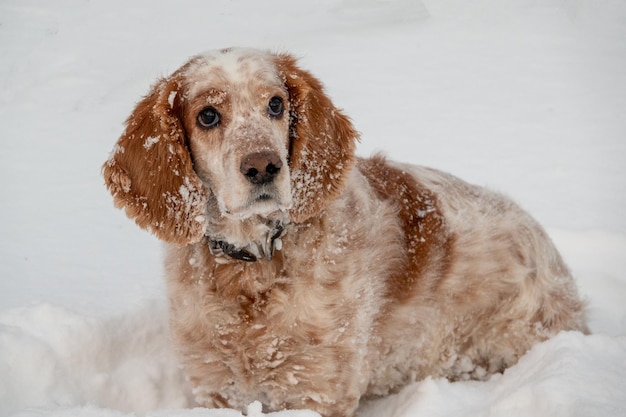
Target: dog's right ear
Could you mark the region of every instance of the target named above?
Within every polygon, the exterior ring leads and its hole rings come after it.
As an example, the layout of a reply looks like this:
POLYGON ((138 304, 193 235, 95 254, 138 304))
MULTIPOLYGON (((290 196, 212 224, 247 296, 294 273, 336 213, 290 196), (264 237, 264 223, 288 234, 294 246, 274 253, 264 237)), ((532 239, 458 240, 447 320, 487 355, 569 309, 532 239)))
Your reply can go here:
POLYGON ((199 241, 204 235, 206 221, 204 215, 209 193, 194 172, 182 124, 182 77, 174 75, 158 81, 147 96, 138 104, 128 119, 125 130, 115 146, 108 161, 103 166, 102 170, 106 185, 114 198, 115 205, 120 208, 142 228, 150 230, 159 238, 172 243, 186 244, 199 241))

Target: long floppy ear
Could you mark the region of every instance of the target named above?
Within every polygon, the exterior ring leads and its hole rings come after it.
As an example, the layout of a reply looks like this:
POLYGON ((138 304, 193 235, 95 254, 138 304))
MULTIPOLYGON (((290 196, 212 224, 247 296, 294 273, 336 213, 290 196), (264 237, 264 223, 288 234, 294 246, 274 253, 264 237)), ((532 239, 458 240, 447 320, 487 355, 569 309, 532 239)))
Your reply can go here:
POLYGON ((276 58, 276 64, 283 77, 289 95, 291 124, 290 139, 290 165, 292 178, 291 182, 294 204, 290 212, 291 219, 296 223, 302 222, 318 213, 327 205, 329 200, 335 198, 343 189, 345 181, 355 161, 355 146, 359 136, 348 117, 336 108, 324 92, 322 84, 310 73, 298 67, 294 58, 287 54, 278 54, 276 58))
POLYGON ((115 146, 109 159, 103 166, 103 174, 107 188, 113 194, 115 205, 119 208, 124 208, 128 216, 133 219, 141 228, 148 229, 161 239, 174 243, 186 244, 200 240, 204 234, 205 224, 204 214, 209 192, 202 184, 193 169, 182 126, 181 79, 175 75, 168 78, 159 80, 152 88, 150 92, 136 107, 126 123, 126 129, 115 146))

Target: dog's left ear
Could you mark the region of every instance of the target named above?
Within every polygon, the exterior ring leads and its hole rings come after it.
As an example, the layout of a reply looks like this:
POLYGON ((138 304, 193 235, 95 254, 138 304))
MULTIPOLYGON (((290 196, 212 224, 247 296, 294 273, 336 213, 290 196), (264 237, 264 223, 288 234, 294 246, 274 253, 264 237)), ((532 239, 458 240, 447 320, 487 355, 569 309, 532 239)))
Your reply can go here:
POLYGON ((276 65, 282 76, 289 95, 291 124, 290 131, 290 156, 291 182, 294 205, 290 212, 291 219, 297 223, 302 222, 318 213, 327 205, 329 200, 338 196, 355 161, 355 146, 359 136, 348 117, 335 107, 323 90, 322 84, 308 72, 299 68, 294 58, 287 54, 280 54, 276 56, 276 65))
POLYGON ((144 99, 139 102, 127 121, 126 129, 115 146, 109 159, 103 166, 103 175, 107 187, 113 196, 116 206, 125 209, 127 215, 134 220, 141 228, 148 229, 161 239, 173 243, 186 244, 198 241, 203 237, 206 222, 204 216, 209 193, 194 172, 182 124, 181 79, 175 74, 170 77, 159 80, 144 99))

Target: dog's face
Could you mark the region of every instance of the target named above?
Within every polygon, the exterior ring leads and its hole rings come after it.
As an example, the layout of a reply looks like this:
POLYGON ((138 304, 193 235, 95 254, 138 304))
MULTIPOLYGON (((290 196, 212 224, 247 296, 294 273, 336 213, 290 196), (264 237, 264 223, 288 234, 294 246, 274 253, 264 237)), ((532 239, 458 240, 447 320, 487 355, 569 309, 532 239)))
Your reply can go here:
POLYGON ((204 185, 211 189, 217 200, 219 208, 223 215, 244 218, 254 215, 267 215, 276 211, 286 211, 292 206, 288 152, 289 144, 290 106, 288 92, 273 59, 266 54, 248 50, 224 50, 210 53, 195 58, 184 71, 186 91, 183 96, 183 121, 194 169, 204 185))
POLYGON ((345 180, 354 162, 354 149, 358 135, 349 120, 327 97, 320 82, 308 72, 299 68, 291 55, 248 49, 225 49, 196 56, 168 77, 159 80, 144 99, 138 103, 128 119, 126 128, 103 167, 105 181, 116 202, 140 227, 149 229, 165 241, 186 244, 197 242, 209 233, 210 221, 226 219, 230 222, 248 219, 281 218, 296 223, 303 222, 321 212, 343 189, 345 180))

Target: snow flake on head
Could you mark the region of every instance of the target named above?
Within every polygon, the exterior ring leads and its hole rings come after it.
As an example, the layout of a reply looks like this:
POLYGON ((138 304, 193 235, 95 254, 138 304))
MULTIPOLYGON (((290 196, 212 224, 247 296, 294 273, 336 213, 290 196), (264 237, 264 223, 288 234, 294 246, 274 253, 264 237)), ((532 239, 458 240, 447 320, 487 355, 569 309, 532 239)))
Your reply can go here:
POLYGON ((159 142, 160 138, 161 137, 151 137, 153 136, 146 138, 143 145, 146 150, 149 150, 154 145, 159 142))
MULTIPOLYGON (((181 185, 179 189, 179 193, 182 197, 184 202, 188 204, 192 201, 190 191, 187 185, 181 185)), ((189 182, 188 178, 185 178, 187 184, 189 182)))
POLYGON ((168 97, 168 103, 171 109, 172 108, 174 107, 174 101, 178 92, 179 91, 171 91, 168 97))
POLYGON ((211 89, 208 93, 207 98, 207 103, 215 106, 223 104, 227 98, 227 93, 224 91, 219 90, 215 89, 211 89))

